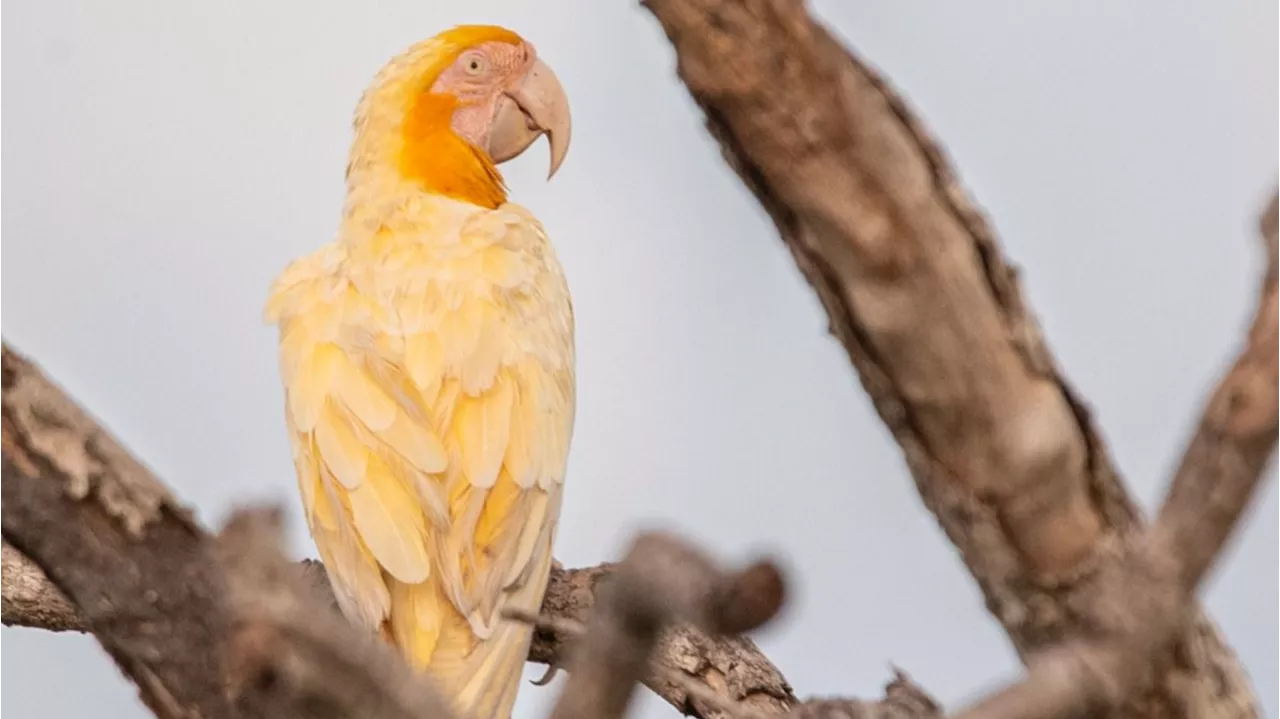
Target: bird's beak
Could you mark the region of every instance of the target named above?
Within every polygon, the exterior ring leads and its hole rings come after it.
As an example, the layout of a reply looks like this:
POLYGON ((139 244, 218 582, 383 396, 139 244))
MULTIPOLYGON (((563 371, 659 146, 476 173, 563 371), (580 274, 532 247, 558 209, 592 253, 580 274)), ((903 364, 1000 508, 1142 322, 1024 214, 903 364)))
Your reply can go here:
POLYGON ((570 113, 567 98, 555 74, 542 60, 537 60, 524 77, 504 93, 499 102, 488 144, 489 154, 495 163, 503 163, 521 154, 542 134, 547 134, 550 147, 550 168, 548 180, 554 175, 562 163, 569 148, 571 129, 570 113))

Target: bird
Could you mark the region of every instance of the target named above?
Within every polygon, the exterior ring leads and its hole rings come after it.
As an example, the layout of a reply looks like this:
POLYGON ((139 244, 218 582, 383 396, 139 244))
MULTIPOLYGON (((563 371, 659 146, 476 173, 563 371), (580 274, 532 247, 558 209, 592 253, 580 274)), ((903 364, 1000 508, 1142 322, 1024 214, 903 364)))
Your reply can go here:
POLYGON ((463 719, 507 719, 512 712, 533 629, 503 617, 505 609, 538 612, 548 584, 576 406, 574 315, 567 280, 544 226, 527 208, 510 201, 499 165, 520 155, 544 135, 550 150, 549 181, 562 165, 570 145, 571 119, 564 87, 530 42, 511 30, 493 25, 461 25, 416 44, 386 62, 358 101, 345 177, 346 193, 335 239, 285 266, 271 284, 263 317, 276 327, 286 424, 304 516, 342 612, 351 622, 394 646, 414 669, 427 676, 463 719))

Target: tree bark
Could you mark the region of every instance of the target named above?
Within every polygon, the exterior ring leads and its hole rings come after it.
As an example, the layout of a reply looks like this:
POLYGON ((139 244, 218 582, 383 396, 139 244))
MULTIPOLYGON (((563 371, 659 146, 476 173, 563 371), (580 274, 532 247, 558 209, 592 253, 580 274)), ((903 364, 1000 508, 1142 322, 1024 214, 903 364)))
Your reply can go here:
POLYGON ((4 540, 33 560, 78 608, 88 627, 121 670, 137 684, 142 700, 160 718, 231 716, 222 691, 218 641, 228 630, 211 571, 210 542, 190 516, 120 445, 24 360, 6 349, 3 355, 3 452, 2 512, 4 540))
MULTIPOLYGON (((1244 672, 1195 602, 1196 589, 1235 527, 1275 449, 1277 417, 1276 199, 1263 226, 1270 261, 1257 313, 1240 357, 1209 400, 1156 522, 1147 528, 1123 488, 1087 410, 1061 375, 992 232, 906 104, 791 0, 650 0, 647 4, 675 45, 681 74, 729 162, 764 206, 825 309, 865 388, 901 448, 923 499, 958 550, 1029 669, 1026 679, 978 703, 964 719, 1099 715, 1119 706, 1121 717, 1245 717, 1259 714, 1244 672)), ((444 702, 390 649, 339 618, 317 563, 289 564, 279 554, 279 516, 241 511, 218 538, 206 533, 154 477, 21 356, 3 348, 3 443, 4 623, 91 631, 135 684, 156 716, 450 717, 444 702)), ((767 620, 785 596, 781 579, 768 566, 727 574, 674 538, 646 535, 623 565, 554 571, 529 657, 576 668, 555 716, 622 716, 635 681, 643 680, 681 711, 694 716, 935 719, 940 709, 901 674, 882 701, 797 701, 785 679, 748 639, 721 636, 767 620)))
MULTIPOLYGON (((678 75, 702 110, 726 160, 764 208, 830 317, 830 330, 845 348, 867 393, 901 449, 917 488, 983 591, 988 608, 1005 629, 1024 662, 1045 649, 1091 632, 1090 599, 1096 592, 1099 569, 1120 556, 1128 538, 1144 524, 1118 476, 1088 409, 1060 372, 1020 289, 1017 272, 1004 257, 991 228, 961 186, 947 159, 903 100, 868 66, 849 52, 795 0, 646 0, 676 50, 678 75)), ((1132 700, 1121 714, 1127 717, 1255 717, 1259 712, 1244 670, 1212 624, 1197 607, 1178 642, 1158 659, 1163 670, 1155 687, 1132 700)))
MULTIPOLYGON (((218 543, 199 526, 160 482, 33 365, 5 344, 3 350, 3 588, 4 624, 91 632, 139 688, 143 700, 158 717, 268 715, 299 697, 296 692, 283 699, 253 686, 254 673, 233 676, 224 670, 225 651, 235 652, 233 666, 246 664, 245 652, 258 656, 264 636, 277 637, 288 628, 294 640, 325 648, 337 643, 332 628, 320 639, 299 636, 286 617, 248 634, 233 626, 250 607, 228 614, 218 543), (236 707, 228 705, 224 690, 228 682, 249 687, 236 707)), ((644 680, 659 695, 685 714, 697 717, 722 717, 725 713, 689 691, 690 684, 735 705, 770 714, 784 714, 799 704, 783 674, 744 636, 713 636, 685 624, 663 631, 653 655, 660 671, 644 680)), ((549 617, 581 622, 587 618, 615 565, 606 564, 582 569, 555 568, 542 610, 549 617)), ((570 640, 539 631, 529 653, 532 662, 558 663, 570 640)), ((330 610, 336 610, 319 562, 304 562, 311 590, 319 592, 330 610)), ((927 695, 901 677, 897 694, 927 695)), ((293 651, 290 642, 272 642, 275 658, 293 651)), ((306 686, 329 686, 311 674, 306 686)), ((346 698, 360 693, 348 683, 346 698)), ((265 672, 262 660, 251 665, 265 672)), ((343 699, 331 697, 325 707, 343 699)))

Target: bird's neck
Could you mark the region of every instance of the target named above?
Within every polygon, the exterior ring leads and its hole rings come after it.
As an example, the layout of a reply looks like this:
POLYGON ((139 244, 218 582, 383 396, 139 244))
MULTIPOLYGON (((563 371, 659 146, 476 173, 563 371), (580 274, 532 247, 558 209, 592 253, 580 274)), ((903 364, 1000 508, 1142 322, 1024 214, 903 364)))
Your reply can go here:
POLYGON ((476 214, 496 208, 507 201, 500 176, 487 170, 492 164, 451 133, 438 132, 413 138, 418 144, 406 142, 395 132, 358 132, 349 157, 346 181, 347 188, 340 235, 345 243, 361 247, 377 255, 401 243, 449 242, 458 237, 464 224, 476 214))
POLYGON ((347 167, 347 197, 348 215, 357 205, 398 197, 410 199, 416 194, 419 202, 432 197, 445 198, 487 209, 495 209, 508 200, 503 177, 486 152, 472 145, 454 131, 450 124, 458 101, 449 95, 413 91, 393 86, 376 89, 364 98, 356 115, 355 132, 347 167))

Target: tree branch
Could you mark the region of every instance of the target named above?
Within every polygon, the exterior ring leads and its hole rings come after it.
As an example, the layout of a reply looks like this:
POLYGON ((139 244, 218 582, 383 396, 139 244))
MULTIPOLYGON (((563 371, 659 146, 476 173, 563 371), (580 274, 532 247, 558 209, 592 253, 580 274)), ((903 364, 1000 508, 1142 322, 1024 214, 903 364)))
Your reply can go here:
MULTIPOLYGON (((650 533, 636 540, 611 585, 601 594, 599 609, 594 613, 581 644, 571 654, 571 677, 551 719, 617 718, 623 716, 636 681, 648 673, 645 668, 662 633, 682 622, 693 624, 714 635, 751 630, 775 615, 783 600, 782 581, 775 567, 764 561, 737 573, 726 573, 693 547, 670 535, 650 533)), ((936 719, 941 714, 938 705, 901 673, 886 688, 886 699, 875 703, 848 699, 816 700, 793 706, 787 714, 793 719, 936 719)), ((720 695, 713 695, 715 715, 747 719, 763 719, 777 714, 746 703, 727 701, 720 695)), ((571 621, 541 619, 537 622, 574 635, 583 634, 582 628, 571 621)), ((697 684, 699 697, 706 697, 707 688, 697 684)))
POLYGON ((1045 719, 1099 714, 1115 707, 1150 680, 1154 662, 1183 625, 1194 603, 1196 588, 1230 536, 1263 477, 1264 466, 1273 455, 1280 426, 1280 309, 1277 298, 1277 196, 1272 197, 1261 223, 1267 258, 1267 267, 1255 315, 1243 349, 1210 398, 1153 526, 1133 540, 1133 548, 1123 559, 1108 566, 1088 612, 1095 618, 1097 638, 1085 643, 1070 643, 1032 661, 1029 676, 1022 682, 988 698, 960 716, 964 719, 1045 719))
POLYGON ((370 719, 449 718, 438 697, 388 648, 344 621, 309 594, 301 572, 280 558, 278 537, 262 519, 243 514, 219 541, 205 533, 154 477, 72 401, 6 344, 2 353, 3 472, 2 503, 7 590, 32 590, 27 595, 7 597, 8 621, 23 618, 15 612, 47 599, 34 614, 45 625, 86 627, 139 689, 142 701, 161 718, 366 717, 370 719), (29 559, 21 582, 8 581, 8 569, 24 569, 19 551, 29 559), (78 611, 55 619, 50 616, 70 598, 78 611))
POLYGON ((338 612, 331 593, 317 591, 319 585, 282 556, 283 534, 279 511, 258 510, 235 513, 218 539, 216 558, 226 577, 225 602, 235 620, 227 640, 224 678, 228 697, 241 716, 286 717, 325 719, 336 717, 391 719, 452 719, 452 713, 433 685, 419 677, 390 646, 349 624, 338 612))
MULTIPOLYGON (((279 556, 278 518, 254 513, 237 513, 219 539, 208 536, 172 498, 159 481, 32 365, 5 344, 3 350, 3 584, 4 624, 94 633, 158 717, 306 716, 387 718, 445 716, 439 702, 392 652, 341 620, 319 562, 287 563, 279 556)), ((854 718, 933 719, 939 710, 926 693, 899 674, 882 702, 824 701, 819 708, 799 704, 786 680, 746 636, 715 636, 686 623, 662 627, 651 654, 657 673, 645 673, 644 682, 684 714, 711 719, 738 716, 835 711, 854 718)), ((555 568, 542 610, 552 620, 582 623, 618 565, 605 564, 584 569, 555 568)), ((759 623, 782 601, 775 575, 759 571, 742 575, 744 594, 715 594, 720 620, 713 628, 733 632, 759 623), (761 611, 759 598, 773 596, 774 605, 761 611)), ((573 639, 540 630, 530 650, 530 661, 558 664, 573 639)))
POLYGON ((736 634, 751 630, 773 617, 782 604, 782 592, 769 589, 782 587, 776 568, 762 563, 735 575, 724 574, 703 555, 674 538, 658 534, 646 534, 636 540, 589 622, 584 641, 569 656, 570 677, 550 719, 619 719, 624 716, 635 684, 650 674, 649 665, 661 631, 681 620, 715 635, 736 634), (773 578, 772 582, 753 581, 762 574, 773 578))
MULTIPOLYGON (((789 682, 747 636, 712 636, 691 626, 681 625, 662 633, 653 655, 653 663, 663 670, 643 680, 649 688, 685 715, 710 719, 723 716, 715 707, 689 693, 682 682, 673 682, 668 678, 671 673, 678 674, 720 696, 766 714, 784 714, 799 703, 789 682)), ((541 610, 543 616, 585 623, 616 565, 604 564, 596 567, 566 570, 555 567, 541 610)), ((567 638, 545 630, 536 633, 530 651, 530 661, 553 665, 559 663, 565 649, 567 638)))
POLYGON ((166 491, 104 431, 25 360, 4 348, 2 363, 3 395, 3 472, 1 508, 4 540, 33 561, 79 608, 87 626, 123 672, 137 684, 142 700, 159 717, 223 717, 232 715, 221 690, 217 638, 226 633, 226 616, 216 599, 216 583, 209 571, 208 538, 166 491))
POLYGON ((86 631, 83 619, 78 610, 47 577, 41 569, 6 542, 3 546, 2 563, 0 570, 0 585, 3 589, 2 610, 3 625, 23 626, 51 631, 86 631))
MULTIPOLYGON (((784 714, 799 703, 786 679, 746 636, 724 636, 713 638, 691 626, 679 626, 662 633, 655 651, 655 666, 663 671, 644 679, 645 684, 666 701, 690 717, 718 717, 717 701, 705 699, 706 693, 764 715, 784 714), (702 688, 691 692, 690 684, 702 688)), ((56 631, 90 632, 80 612, 34 563, 6 543, 3 555, 4 624, 56 631)), ((542 609, 542 617, 581 624, 588 617, 596 601, 597 586, 603 587, 617 565, 607 563, 587 568, 569 569, 554 567, 542 609)), ((528 655, 531 662, 552 665, 560 661, 570 638, 549 630, 536 632, 528 655)), ((331 606, 334 599, 320 562, 305 559, 301 566, 313 589, 331 606)), ((926 697, 925 692, 910 684, 911 691, 926 697)))
MULTIPOLYGON (((791 0, 651 0, 647 3, 676 47, 680 72, 730 163, 765 207, 824 306, 878 412, 900 445, 923 498, 960 552, 1029 668, 1027 679, 975 706, 965 719, 1083 715, 1122 706, 1127 717, 1252 716, 1258 712, 1243 671, 1198 608, 1193 594, 1232 531, 1275 447, 1277 428, 1276 200, 1265 224, 1270 263, 1260 307, 1244 350, 1211 399, 1154 526, 1145 531, 1081 402, 1062 378, 989 227, 959 186, 945 158, 900 98, 791 0)), ((446 704, 390 648, 341 620, 314 561, 299 569, 279 555, 279 517, 258 512, 238 513, 218 539, 207 535, 151 474, 24 359, 3 348, 3 443, 4 623, 92 631, 158 717, 450 717, 446 704)), ((637 681, 645 681, 678 709, 697 716, 934 719, 939 707, 901 675, 881 702, 796 700, 785 680, 748 639, 718 636, 750 628, 771 617, 782 599, 781 584, 766 565, 732 576, 673 538, 648 534, 620 566, 556 571, 538 625, 590 628, 576 645, 557 632, 539 631, 529 658, 575 668, 554 717, 622 716, 637 681)))
MULTIPOLYGON (((1063 377, 1019 288, 1017 272, 1002 255, 994 233, 959 183, 948 161, 903 100, 875 72, 848 51, 795 0, 648 0, 643 3, 658 20, 675 49, 679 76, 705 114, 707 126, 728 162, 764 208, 829 315, 831 331, 845 348, 867 393, 902 450, 921 496, 961 555, 1024 661, 1066 639, 1089 634, 1093 618, 1087 613, 1101 572, 1143 525, 1084 406, 1063 377)), ((1243 669, 1196 606, 1176 652, 1166 654, 1156 686, 1123 710, 1127 717, 1254 716, 1258 710, 1243 669)))

